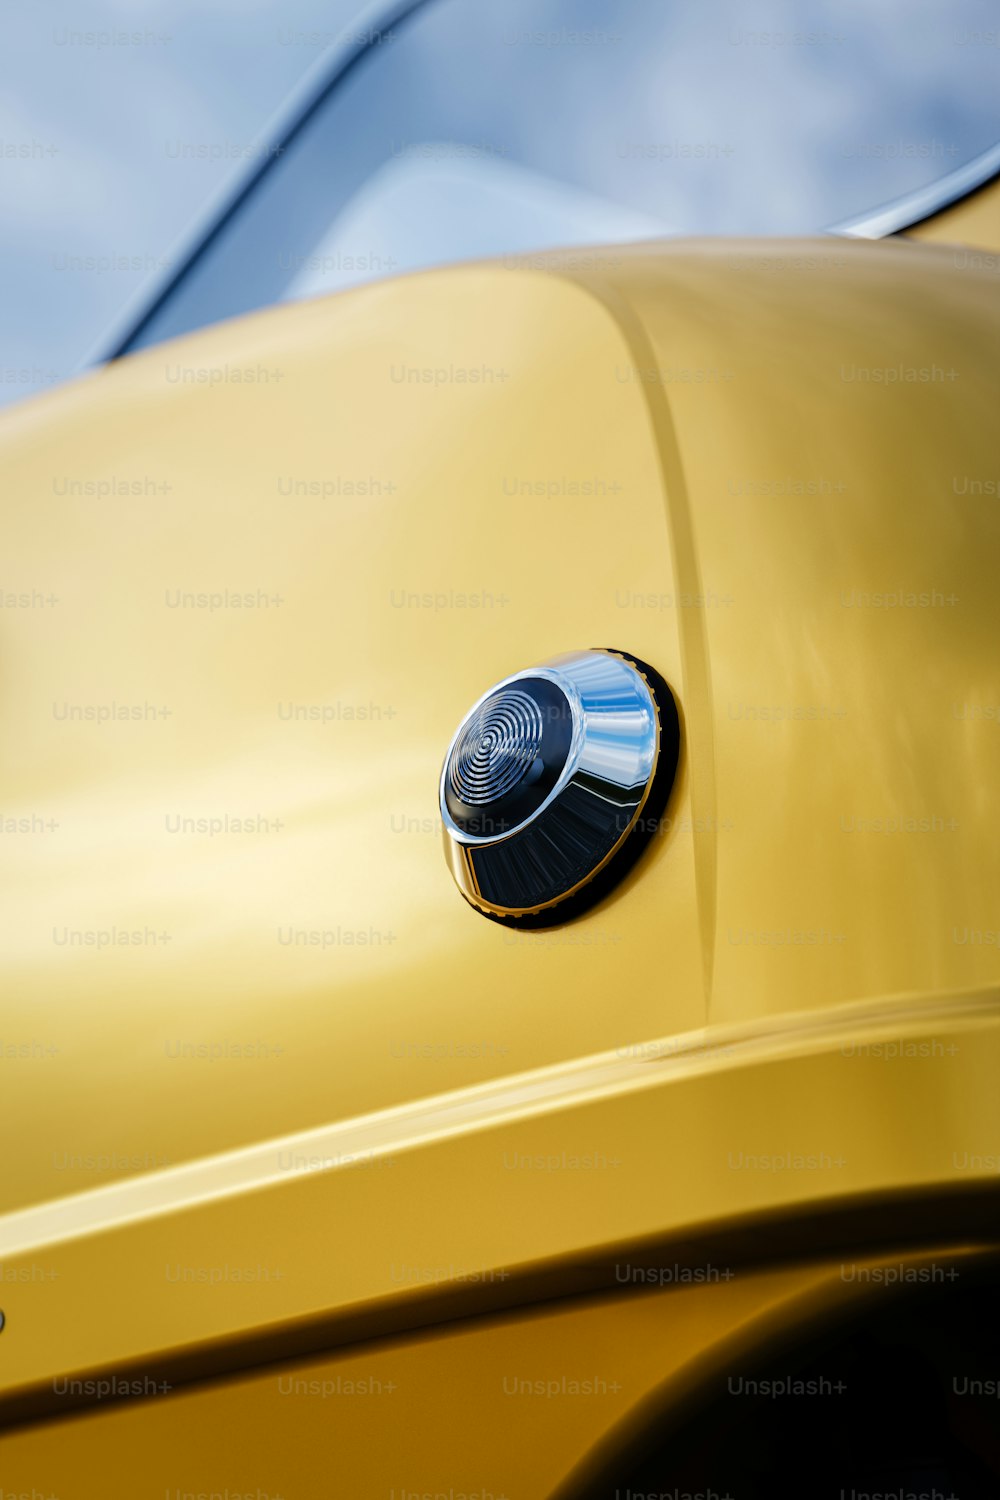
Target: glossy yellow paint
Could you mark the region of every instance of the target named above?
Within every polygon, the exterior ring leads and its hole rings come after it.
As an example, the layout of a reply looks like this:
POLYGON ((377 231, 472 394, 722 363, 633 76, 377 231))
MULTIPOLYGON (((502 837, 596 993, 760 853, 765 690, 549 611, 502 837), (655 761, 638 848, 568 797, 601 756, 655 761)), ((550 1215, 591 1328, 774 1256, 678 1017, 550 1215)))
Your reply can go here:
POLYGON ((499 676, 578 645, 626 643, 677 679, 681 656, 675 613, 622 609, 616 589, 660 595, 673 587, 658 454, 641 389, 613 379, 629 352, 614 322, 584 291, 540 274, 471 270, 373 287, 353 297, 281 310, 144 355, 12 414, 5 425, 6 586, 58 595, 59 605, 6 613, 4 712, 18 730, 0 749, 6 813, 55 819, 57 831, 6 841, 2 875, 5 981, 20 998, 25 1037, 57 1042, 59 1054, 11 1071, 9 1109, 28 1126, 2 1198, 7 1209, 125 1176, 126 1157, 156 1168, 705 1022, 690 822, 683 814, 630 891, 584 927, 529 944, 473 913, 457 895, 443 858, 436 796, 441 759, 461 714, 499 676), (610 1006, 628 952, 637 963, 655 929, 671 947, 674 991, 634 984, 629 1004, 610 1006), (504 486, 563 478, 617 486, 595 498, 510 496, 504 486), (56 490, 120 476, 167 489, 106 500, 56 490), (70 948, 62 937, 117 929, 149 936, 139 947, 70 948), (115 704, 153 715, 134 722, 69 722, 63 714, 115 704), (171 820, 246 818, 251 833, 189 834, 171 820), (224 590, 269 601, 253 608, 210 607, 224 590), (179 1051, 245 1045, 251 1055, 211 1060, 179 1051), (283 494, 282 489, 312 486, 372 489, 373 494, 283 494), (573 995, 541 1016, 535 995, 573 995))
POLYGON ((5 1218, 6 1311, 0 1396, 10 1417, 64 1409, 51 1390, 54 1370, 88 1380, 133 1367, 173 1382, 544 1298, 613 1285, 615 1262, 647 1256, 700 1264, 707 1253, 730 1264, 775 1255, 980 1235, 995 1225, 1000 1039, 995 992, 932 1006, 908 1002, 768 1028, 714 1030, 708 1037, 663 1040, 626 1058, 594 1059, 293 1138, 5 1218))
MULTIPOLYGON (((151 1493, 387 1497, 467 1495, 472 1500, 577 1500, 579 1483, 600 1466, 626 1468, 630 1441, 681 1400, 700 1394, 716 1401, 730 1374, 742 1372, 755 1353, 792 1325, 805 1337, 811 1326, 838 1318, 885 1291, 879 1275, 939 1278, 954 1267, 959 1275, 978 1258, 960 1250, 925 1258, 836 1262, 743 1275, 722 1261, 699 1266, 696 1281, 668 1284, 679 1268, 662 1265, 663 1289, 579 1300, 447 1325, 431 1337, 382 1340, 332 1357, 273 1365, 244 1379, 176 1391, 133 1371, 148 1399, 98 1408, 85 1421, 66 1419, 15 1433, 0 1442, 5 1489, 96 1500, 133 1500, 138 1482, 151 1493)), ((645 1268, 620 1264, 616 1271, 623 1282, 645 1268)))
POLYGON ((908 231, 908 235, 918 240, 951 245, 955 248, 954 261, 957 268, 980 264, 995 271, 1000 265, 996 257, 1000 249, 1000 178, 995 178, 983 188, 908 231), (978 252, 989 252, 984 257, 978 252))
MULTIPOLYGON (((738 1259, 755 1229, 775 1256, 827 1244, 924 1243, 980 1233, 996 1211, 998 1104, 998 745, 997 274, 906 242, 699 242, 550 259, 546 269, 459 267, 267 313, 141 355, 10 413, 0 427, 5 546, 0 648, 4 1117, 17 1139, 0 1192, 5 1329, 0 1342, 0 1416, 53 1412, 52 1378, 138 1370, 176 1381, 415 1329, 611 1283, 617 1256, 717 1244, 738 1259), (566 649, 609 645, 648 661, 671 683, 682 713, 682 763, 663 829, 612 899, 552 932, 514 933, 475 914, 455 891, 441 852, 435 799, 441 758, 459 716, 495 679, 566 649), (251 1266, 281 1274, 212 1281, 213 1269, 251 1266)), ((60 1442, 100 1443, 109 1414, 60 1428, 60 1442)), ((560 1463, 581 1460, 587 1442, 576 1425, 560 1463)), ((137 1444, 155 1440, 132 1411, 137 1444)))

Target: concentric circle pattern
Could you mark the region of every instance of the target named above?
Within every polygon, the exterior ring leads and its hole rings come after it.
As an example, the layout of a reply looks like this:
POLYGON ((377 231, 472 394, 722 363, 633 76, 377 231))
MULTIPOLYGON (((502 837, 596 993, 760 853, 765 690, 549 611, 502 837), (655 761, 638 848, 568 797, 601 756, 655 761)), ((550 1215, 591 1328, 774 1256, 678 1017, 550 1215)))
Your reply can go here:
POLYGON ((446 857, 462 895, 481 912, 500 921, 537 927, 565 919, 600 900, 635 860, 647 839, 647 830, 639 827, 640 813, 648 807, 652 825, 659 824, 676 771, 679 749, 679 717, 669 687, 650 667, 619 651, 592 649, 567 653, 499 681, 460 721, 440 767, 439 795, 446 857))
POLYGON ((544 726, 541 709, 532 697, 514 687, 499 691, 482 704, 467 724, 453 751, 449 772, 451 791, 467 806, 481 806, 499 800, 519 784, 532 766, 539 752, 544 726))

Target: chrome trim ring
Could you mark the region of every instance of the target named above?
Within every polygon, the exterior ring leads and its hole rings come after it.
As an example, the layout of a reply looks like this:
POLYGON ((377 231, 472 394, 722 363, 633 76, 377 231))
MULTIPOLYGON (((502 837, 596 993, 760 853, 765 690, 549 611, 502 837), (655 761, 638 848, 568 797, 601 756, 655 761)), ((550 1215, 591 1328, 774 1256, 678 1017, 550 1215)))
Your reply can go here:
POLYGON ((675 774, 679 737, 677 713, 670 691, 653 670, 616 651, 577 651, 513 674, 490 688, 468 711, 454 734, 442 767, 439 796, 447 861, 462 894, 482 912, 504 921, 535 919, 532 926, 563 919, 599 898, 638 854, 637 825, 656 782, 664 799, 675 774), (618 860, 628 842, 631 859, 618 860))

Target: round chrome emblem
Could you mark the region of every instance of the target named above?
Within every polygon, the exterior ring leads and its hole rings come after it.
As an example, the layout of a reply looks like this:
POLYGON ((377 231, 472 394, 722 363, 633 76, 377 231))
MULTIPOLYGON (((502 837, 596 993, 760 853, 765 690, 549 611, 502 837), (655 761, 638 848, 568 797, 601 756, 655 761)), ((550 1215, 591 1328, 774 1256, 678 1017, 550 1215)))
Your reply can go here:
POLYGON ((571 653, 504 679, 474 704, 457 729, 445 759, 440 782, 440 803, 447 857, 460 890, 471 903, 491 917, 532 926, 565 920, 601 897, 623 875, 658 822, 675 775, 679 741, 678 713, 668 687, 652 669, 620 652, 593 650, 571 653))

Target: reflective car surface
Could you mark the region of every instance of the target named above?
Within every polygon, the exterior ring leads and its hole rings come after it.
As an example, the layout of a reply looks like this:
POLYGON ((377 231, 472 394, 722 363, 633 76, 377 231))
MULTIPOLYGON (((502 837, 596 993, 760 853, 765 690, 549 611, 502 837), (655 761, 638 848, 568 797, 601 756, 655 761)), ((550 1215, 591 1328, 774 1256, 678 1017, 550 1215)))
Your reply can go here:
MULTIPOLYGON (((995 1319, 1000 1111, 997 574, 998 275, 991 184, 904 237, 607 236, 462 264, 450 232, 421 274, 377 277, 332 297, 286 296, 269 281, 288 150, 127 338, 145 346, 3 417, 5 587, 0 627, 4 1175, 0 1188, 0 1486, 6 1494, 486 1499, 992 1493, 998 1488, 995 1319), (225 267, 236 303, 278 303, 223 322, 225 267)), ((375 73, 453 16, 469 67, 448 72, 470 121, 479 100, 476 37, 498 24, 446 3, 417 9, 396 43, 364 54, 375 73)), ((302 214, 300 248, 353 213, 382 168, 302 214)), ((429 122, 435 61, 405 75, 429 122)), ((984 146, 973 89, 962 100, 970 160, 984 146)), ((328 105, 348 109, 367 78, 360 63, 328 105)), ((930 182, 919 174, 879 185, 878 200, 930 182)), ((851 189, 829 219, 871 208, 851 189)))

